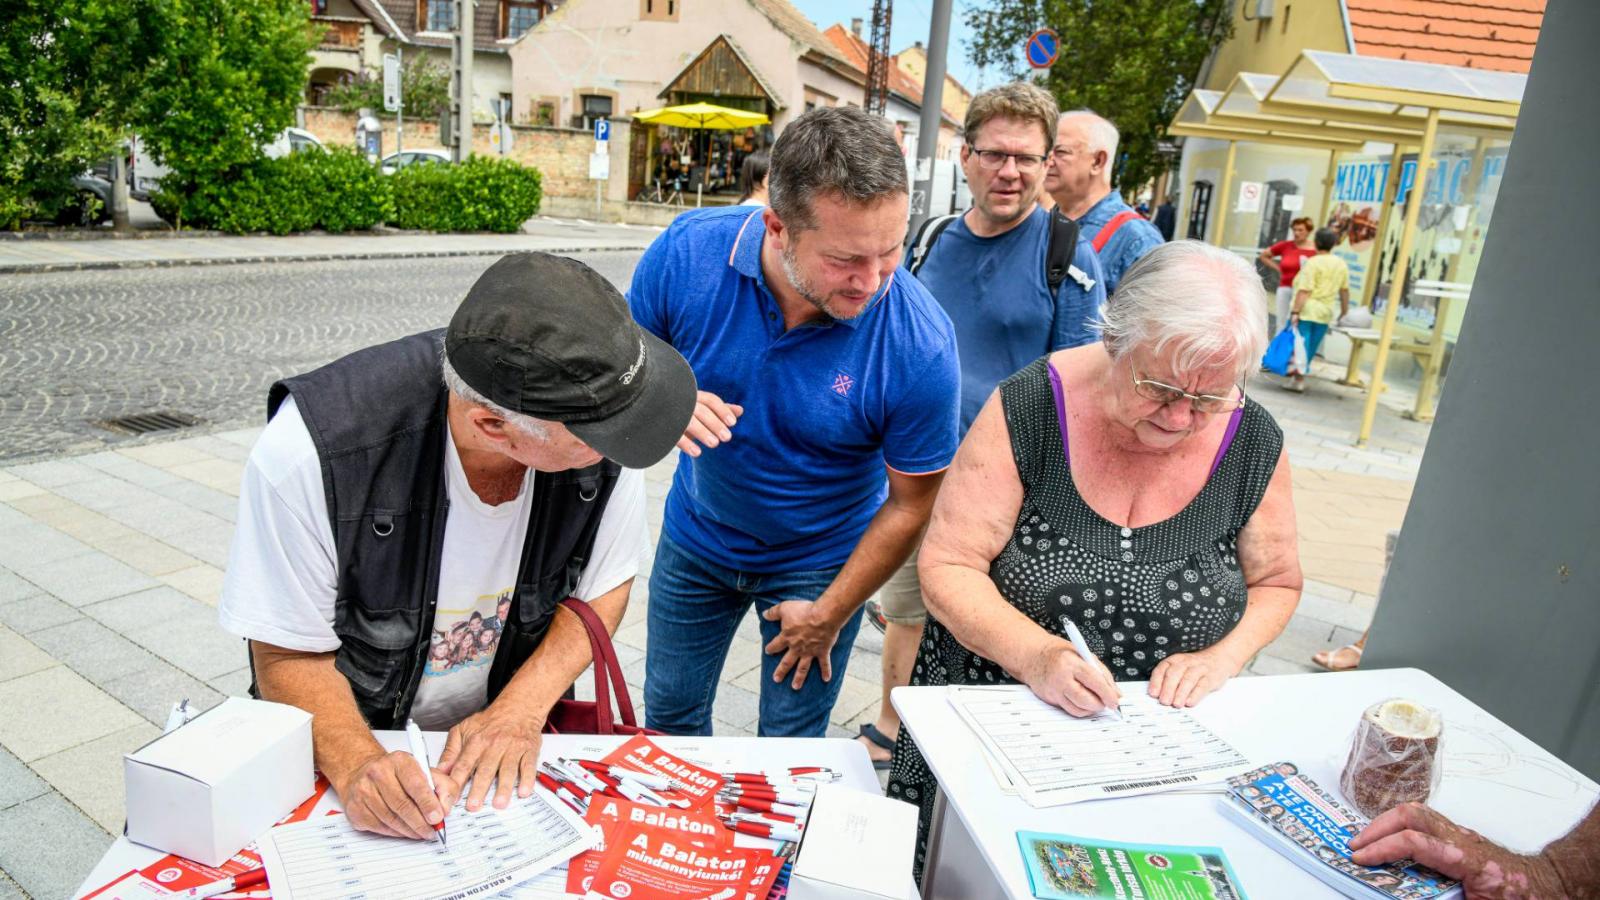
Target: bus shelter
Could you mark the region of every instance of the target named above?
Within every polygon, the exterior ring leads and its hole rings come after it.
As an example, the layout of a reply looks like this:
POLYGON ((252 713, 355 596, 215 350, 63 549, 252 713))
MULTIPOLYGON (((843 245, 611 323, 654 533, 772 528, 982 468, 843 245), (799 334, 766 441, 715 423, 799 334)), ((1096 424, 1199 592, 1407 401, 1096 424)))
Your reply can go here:
POLYGON ((1307 50, 1282 75, 1240 72, 1224 91, 1193 90, 1169 126, 1169 134, 1227 141, 1214 243, 1253 255, 1255 247, 1230 247, 1226 231, 1239 145, 1254 144, 1326 150, 1328 159, 1317 223, 1341 233, 1338 253, 1352 266, 1354 295, 1382 319, 1375 329, 1339 329, 1353 342, 1347 382, 1357 384, 1364 347, 1377 348, 1357 443, 1368 442, 1391 351, 1411 352, 1422 368, 1413 418, 1431 420, 1434 397, 1448 347, 1456 340, 1527 76, 1460 67, 1307 50), (1390 214, 1403 203, 1398 221, 1390 214))

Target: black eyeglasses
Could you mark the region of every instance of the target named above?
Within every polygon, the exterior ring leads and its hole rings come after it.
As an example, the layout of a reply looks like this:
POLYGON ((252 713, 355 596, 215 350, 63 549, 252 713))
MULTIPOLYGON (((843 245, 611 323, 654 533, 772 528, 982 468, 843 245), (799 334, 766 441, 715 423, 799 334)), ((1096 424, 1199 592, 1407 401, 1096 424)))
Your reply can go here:
POLYGON ((1135 370, 1133 376, 1133 384, 1136 394, 1145 399, 1164 404, 1174 403, 1186 398, 1190 401, 1192 409, 1196 412, 1209 414, 1236 410, 1245 404, 1243 384, 1238 385, 1235 393, 1228 396, 1189 393, 1177 387, 1160 382, 1141 378, 1135 370))
POLYGON ((1008 159, 1014 160, 1019 172, 1030 173, 1037 171, 1044 165, 1047 157, 1039 154, 1011 153, 997 150, 972 148, 971 152, 976 155, 981 166, 989 171, 1002 169, 1008 159))

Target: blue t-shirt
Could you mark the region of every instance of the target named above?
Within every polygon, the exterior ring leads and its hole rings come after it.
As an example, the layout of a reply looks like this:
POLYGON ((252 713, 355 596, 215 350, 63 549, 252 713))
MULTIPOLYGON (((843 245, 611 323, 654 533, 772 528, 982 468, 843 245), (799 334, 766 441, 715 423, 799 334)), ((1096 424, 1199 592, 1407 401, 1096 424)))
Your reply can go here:
MULTIPOLYGON (((1115 231, 1098 253, 1100 264, 1105 277, 1107 294, 1114 293, 1124 272, 1135 262, 1164 240, 1161 234, 1152 223, 1140 217, 1126 221, 1115 231)), ((1079 220, 1082 237, 1091 242, 1111 219, 1122 212, 1133 210, 1114 189, 1093 206, 1079 220)))
POLYGON ((843 565, 888 495, 885 466, 910 474, 934 473, 950 465, 957 445, 958 363, 951 321, 916 280, 900 268, 855 320, 808 322, 785 332, 782 311, 766 285, 760 262, 765 232, 761 208, 733 207, 684 213, 651 245, 637 265, 628 297, 635 319, 687 358, 702 389, 744 408, 731 440, 696 457, 681 456, 665 509, 664 532, 675 542, 719 565, 756 573, 802 572, 843 565))
POLYGON ((929 250, 917 276, 949 315, 957 334, 961 371, 960 431, 963 436, 998 383, 1047 353, 1092 342, 1099 337, 1091 327, 1105 298, 1101 272, 1092 249, 1081 234, 1072 262, 1090 284, 1089 288, 1070 274, 1051 298, 1045 273, 1051 214, 1038 208, 1022 224, 1000 235, 986 238, 975 236, 962 217, 952 220, 929 250))

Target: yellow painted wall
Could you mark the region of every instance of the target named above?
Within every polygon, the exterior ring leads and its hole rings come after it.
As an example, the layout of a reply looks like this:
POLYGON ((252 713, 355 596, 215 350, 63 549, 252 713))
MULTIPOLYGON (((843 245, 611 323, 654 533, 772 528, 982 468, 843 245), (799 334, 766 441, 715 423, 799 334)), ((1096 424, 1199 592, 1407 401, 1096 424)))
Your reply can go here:
POLYGON ((1239 0, 1234 3, 1234 35, 1219 48, 1202 88, 1224 90, 1239 71, 1282 74, 1304 49, 1349 52, 1341 13, 1339 0, 1274 0, 1274 14, 1270 20, 1255 19, 1256 0, 1239 0))

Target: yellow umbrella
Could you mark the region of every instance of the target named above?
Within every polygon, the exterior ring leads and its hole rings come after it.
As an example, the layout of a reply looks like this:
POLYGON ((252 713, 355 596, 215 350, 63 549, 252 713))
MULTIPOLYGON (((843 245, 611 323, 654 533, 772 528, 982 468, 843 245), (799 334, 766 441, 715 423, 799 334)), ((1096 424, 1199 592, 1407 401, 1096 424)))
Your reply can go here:
POLYGON ((765 114, 730 108, 702 102, 633 113, 632 120, 666 126, 694 129, 735 130, 767 124, 771 121, 765 114))

